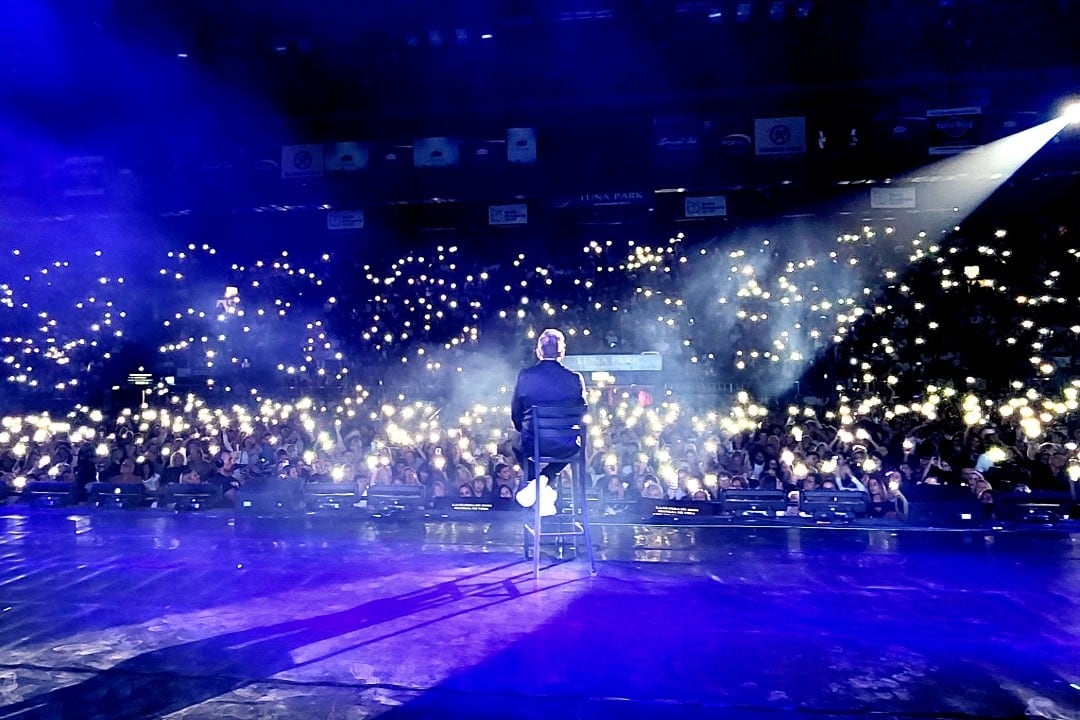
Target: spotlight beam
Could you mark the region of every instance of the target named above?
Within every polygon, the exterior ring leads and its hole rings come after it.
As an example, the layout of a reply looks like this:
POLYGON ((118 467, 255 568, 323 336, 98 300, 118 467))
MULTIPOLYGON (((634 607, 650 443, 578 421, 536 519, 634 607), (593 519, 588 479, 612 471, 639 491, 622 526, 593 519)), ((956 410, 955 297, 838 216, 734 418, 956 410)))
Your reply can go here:
POLYGON ((1009 136, 915 170, 896 179, 895 185, 912 184, 917 185, 917 203, 920 210, 955 210, 951 224, 956 224, 969 216, 1069 123, 1063 116, 1009 136))
MULTIPOLYGON (((920 214, 911 218, 931 237, 938 237, 966 219, 1069 123, 1062 116, 1002 139, 916 169, 895 178, 891 186, 915 188, 915 211, 920 214)), ((781 218, 774 222, 743 229, 732 239, 733 245, 749 247, 761 244, 761 237, 786 237, 781 256, 766 252, 757 260, 741 259, 729 264, 740 273, 752 265, 752 275, 766 277, 787 275, 784 258, 818 257, 823 259, 835 245, 830 238, 836 232, 830 222, 816 219, 833 216, 839 208, 857 208, 867 201, 865 188, 856 193, 824 204, 809 216, 781 218)), ((786 392, 818 358, 821 349, 798 341, 794 334, 784 334, 785 352, 800 356, 796 362, 778 364, 768 377, 760 379, 762 396, 779 396, 786 392)), ((864 297, 873 298, 882 292, 886 281, 882 276, 856 264, 844 268, 819 295, 828 299, 864 297)), ((821 313, 794 303, 786 307, 777 308, 757 327, 760 334, 773 339, 791 327, 812 327, 821 313)), ((881 241, 879 259, 899 272, 909 263, 907 251, 891 241, 881 241)), ((709 273, 690 284, 711 289, 716 288, 716 273, 709 273)), ((734 316, 722 322, 719 332, 727 332, 738 324, 734 316)))

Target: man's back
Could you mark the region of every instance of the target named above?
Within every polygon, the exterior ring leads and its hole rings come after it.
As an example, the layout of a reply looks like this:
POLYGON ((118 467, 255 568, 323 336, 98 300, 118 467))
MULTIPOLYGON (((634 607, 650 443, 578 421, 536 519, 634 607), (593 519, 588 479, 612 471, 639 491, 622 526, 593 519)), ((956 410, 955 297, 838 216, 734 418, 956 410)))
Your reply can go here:
MULTIPOLYGON (((521 432, 523 447, 529 449, 533 440, 531 416, 530 410, 534 406, 549 406, 572 407, 585 405, 583 377, 578 373, 570 370, 556 360, 542 360, 535 365, 521 371, 518 376, 511 407, 511 417, 514 427, 521 432)), ((576 438, 568 438, 565 447, 555 447, 543 448, 543 452, 560 453, 564 450, 572 453, 576 448, 576 438)))
POLYGON ((511 407, 511 418, 515 428, 523 432, 528 411, 533 405, 548 406, 576 406, 585 404, 583 376, 569 369, 556 360, 542 360, 533 366, 522 370, 518 376, 511 407))

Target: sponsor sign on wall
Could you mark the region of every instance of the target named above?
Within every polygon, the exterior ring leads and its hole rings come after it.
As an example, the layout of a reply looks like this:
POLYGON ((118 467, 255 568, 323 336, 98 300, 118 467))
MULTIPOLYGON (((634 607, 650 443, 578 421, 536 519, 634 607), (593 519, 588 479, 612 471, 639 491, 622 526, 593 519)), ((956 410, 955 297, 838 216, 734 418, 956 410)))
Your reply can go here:
POLYGON ((489 225, 514 225, 527 224, 528 220, 528 205, 524 203, 519 204, 497 205, 489 206, 488 219, 489 225))
POLYGON ((687 196, 684 200, 685 217, 722 217, 727 215, 726 195, 717 195, 715 196, 687 196))
POLYGON ((286 145, 282 147, 282 153, 281 174, 283 179, 297 179, 319 177, 324 174, 324 148, 322 144, 306 144, 304 145, 286 145))
POLYGON ((805 117, 785 117, 777 118, 755 119, 755 153, 760 156, 778 156, 807 153, 806 135, 806 122, 805 117))

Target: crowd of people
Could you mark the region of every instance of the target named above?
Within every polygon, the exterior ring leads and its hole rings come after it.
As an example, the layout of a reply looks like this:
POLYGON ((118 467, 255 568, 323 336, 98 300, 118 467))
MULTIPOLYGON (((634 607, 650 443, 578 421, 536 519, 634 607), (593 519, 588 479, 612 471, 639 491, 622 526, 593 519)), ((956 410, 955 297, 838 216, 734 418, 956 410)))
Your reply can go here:
POLYGON ((168 506, 176 485, 206 484, 215 505, 225 507, 269 477, 352 486, 420 485, 426 497, 511 498, 524 480, 510 448, 509 394, 516 371, 527 364, 536 334, 547 326, 564 330, 570 355, 656 352, 664 369, 647 378, 590 377, 589 484, 601 499, 711 501, 727 489, 858 489, 884 514, 893 512, 897 497, 917 484, 962 485, 990 507, 1001 492, 1044 491, 1075 496, 1079 467, 1076 296, 1070 296, 1080 258, 1067 222, 1006 226, 974 221, 962 230, 911 232, 867 225, 839 232, 750 229, 713 237, 591 241, 561 266, 530 263, 526 253, 479 257, 447 244, 415 249, 387 259, 290 248, 273 257, 243 261, 206 243, 162 249, 159 268, 132 278, 109 273, 112 251, 83 247, 69 258, 11 246, 13 273, 0 284, 9 405, 0 428, 0 474, 11 503, 30 482, 70 481, 83 499, 94 481, 142 485, 147 503, 168 506), (122 404, 100 390, 139 370, 154 378, 137 402, 122 404))

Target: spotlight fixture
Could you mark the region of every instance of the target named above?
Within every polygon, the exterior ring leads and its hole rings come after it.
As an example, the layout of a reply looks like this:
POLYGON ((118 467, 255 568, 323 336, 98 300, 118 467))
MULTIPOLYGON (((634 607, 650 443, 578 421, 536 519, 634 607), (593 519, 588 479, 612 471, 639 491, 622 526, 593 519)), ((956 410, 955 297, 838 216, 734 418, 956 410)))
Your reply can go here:
POLYGON ((1080 101, 1074 101, 1065 106, 1062 112, 1063 119, 1070 123, 1075 124, 1080 123, 1080 101))

